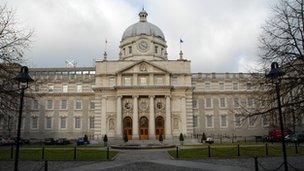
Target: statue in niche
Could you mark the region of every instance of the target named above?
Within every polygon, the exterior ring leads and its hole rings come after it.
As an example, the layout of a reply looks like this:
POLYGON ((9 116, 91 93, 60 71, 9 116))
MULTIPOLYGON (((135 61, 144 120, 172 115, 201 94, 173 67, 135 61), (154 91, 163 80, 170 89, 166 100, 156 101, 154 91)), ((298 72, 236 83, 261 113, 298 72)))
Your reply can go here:
POLYGON ((178 119, 176 117, 173 122, 173 127, 174 129, 178 129, 179 125, 178 127, 178 119))
POLYGON ((109 130, 114 130, 114 123, 113 119, 110 119, 109 122, 109 130))

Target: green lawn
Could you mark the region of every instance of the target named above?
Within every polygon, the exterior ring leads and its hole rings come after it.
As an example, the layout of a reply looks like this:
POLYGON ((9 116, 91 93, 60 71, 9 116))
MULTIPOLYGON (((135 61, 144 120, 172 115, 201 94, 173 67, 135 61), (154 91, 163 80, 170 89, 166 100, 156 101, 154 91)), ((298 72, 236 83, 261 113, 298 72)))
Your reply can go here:
MULTIPOLYGON (((74 153, 74 149, 72 148, 45 148, 45 160, 73 160, 74 153)), ((77 159, 75 160, 106 160, 106 151, 104 150, 99 149, 87 148, 81 147, 83 148, 77 148, 77 159)), ((42 149, 40 148, 21 148, 20 153, 20 159, 23 160, 41 160, 42 158, 42 149)), ((3 149, 0 149, 0 160, 10 160, 11 158, 11 149, 7 148, 3 149)), ((118 152, 114 151, 110 151, 109 155, 110 159, 114 157, 118 152)), ((14 150, 14 154, 15 156, 15 152, 14 150)))
MULTIPOLYGON (((191 159, 208 158, 208 148, 206 145, 205 147, 180 149, 179 152, 179 158, 186 159, 191 159)), ((211 157, 221 158, 225 158, 238 157, 237 148, 236 146, 211 146, 211 157)), ((264 157, 266 153, 265 146, 255 146, 251 145, 251 146, 247 145, 242 147, 240 144, 240 156, 243 157, 252 157, 256 156, 260 157, 264 157)), ((281 156, 282 154, 280 145, 268 145, 268 156, 281 156)), ((290 145, 287 149, 287 153, 289 156, 296 155, 304 155, 304 147, 298 147, 298 154, 295 153, 295 147, 291 146, 290 145)), ((167 152, 173 157, 176 158, 176 150, 171 150, 167 152)))

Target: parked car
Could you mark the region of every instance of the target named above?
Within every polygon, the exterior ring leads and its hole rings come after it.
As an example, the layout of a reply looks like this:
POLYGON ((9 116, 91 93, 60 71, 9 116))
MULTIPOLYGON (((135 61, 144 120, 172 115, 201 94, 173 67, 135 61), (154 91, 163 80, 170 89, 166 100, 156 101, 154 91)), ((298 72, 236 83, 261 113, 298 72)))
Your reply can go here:
POLYGON ((206 143, 213 144, 214 142, 213 138, 209 137, 206 139, 206 143))
MULTIPOLYGON (((271 131, 270 130, 269 135, 264 138, 267 142, 277 142, 281 141, 282 134, 281 131, 282 130, 276 129, 271 131)), ((285 130, 284 133, 284 135, 282 136, 286 137, 288 135, 292 134, 292 131, 289 130, 285 130)))
POLYGON ((55 139, 53 138, 48 138, 44 140, 44 144, 47 145, 55 145, 56 143, 55 139))
POLYGON ((285 136, 285 140, 286 142, 297 143, 303 143, 304 141, 304 134, 293 134, 285 136))
POLYGON ((66 138, 59 138, 56 142, 56 144, 60 145, 64 145, 72 143, 66 138))
MULTIPOLYGON (((30 144, 30 140, 28 139, 26 139, 20 138, 20 144, 30 144)), ((17 141, 17 137, 16 137, 12 139, 13 143, 15 144, 17 141)))
POLYGON ((77 141, 77 145, 81 145, 90 144, 90 141, 89 140, 85 141, 86 140, 82 137, 80 138, 78 138, 77 141))

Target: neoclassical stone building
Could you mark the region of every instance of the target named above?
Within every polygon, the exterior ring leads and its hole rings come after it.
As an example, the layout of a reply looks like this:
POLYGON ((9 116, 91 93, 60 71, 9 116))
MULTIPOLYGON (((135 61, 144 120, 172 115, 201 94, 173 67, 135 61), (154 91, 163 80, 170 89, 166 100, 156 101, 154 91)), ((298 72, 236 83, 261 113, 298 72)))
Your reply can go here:
MULTIPOLYGON (((38 80, 36 85, 33 85, 29 93, 35 95, 35 99, 27 99, 22 129, 24 136, 38 138, 57 137, 76 138, 86 134, 92 139, 101 139, 106 133, 108 137, 122 139, 123 135, 127 135, 129 139, 138 139, 143 140, 158 138, 160 134, 166 139, 179 136, 180 132, 188 136, 205 133, 210 136, 236 136, 243 137, 267 134, 269 123, 266 117, 248 119, 247 124, 241 124, 241 116, 237 114, 241 104, 250 108, 254 108, 254 100, 252 96, 253 88, 248 78, 251 74, 235 73, 191 73, 191 63, 188 59, 184 59, 182 51, 177 60, 167 60, 167 46, 164 34, 159 28, 147 21, 147 12, 143 10, 139 13, 139 21, 127 28, 123 34, 120 44, 120 51, 118 60, 108 60, 105 52, 104 59, 97 61, 95 67, 80 68, 31 68, 30 71, 34 79, 38 80)), ((15 129, 15 125, 8 130, 6 123, 3 118, 0 127, 0 134, 4 134, 15 129)))

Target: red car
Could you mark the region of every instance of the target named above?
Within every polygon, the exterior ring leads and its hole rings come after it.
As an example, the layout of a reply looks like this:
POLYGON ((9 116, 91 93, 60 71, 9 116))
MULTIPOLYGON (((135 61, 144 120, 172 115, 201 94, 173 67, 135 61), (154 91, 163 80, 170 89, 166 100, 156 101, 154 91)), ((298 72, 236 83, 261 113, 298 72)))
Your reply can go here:
MULTIPOLYGON (((280 129, 277 129, 270 131, 268 136, 266 137, 266 141, 275 142, 277 142, 281 141, 282 134, 280 129)), ((292 131, 288 130, 285 130, 284 133, 284 138, 287 134, 288 135, 292 134, 292 131)))

